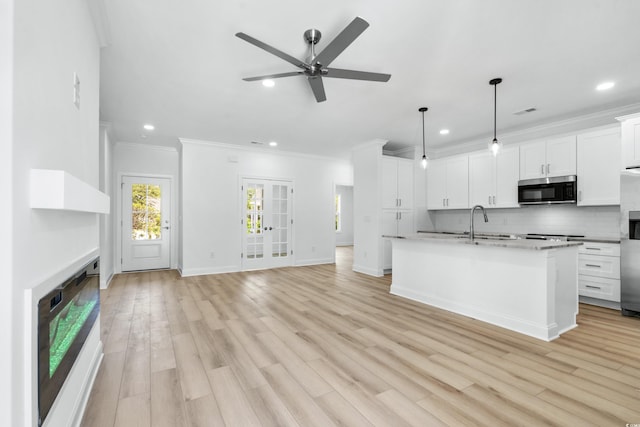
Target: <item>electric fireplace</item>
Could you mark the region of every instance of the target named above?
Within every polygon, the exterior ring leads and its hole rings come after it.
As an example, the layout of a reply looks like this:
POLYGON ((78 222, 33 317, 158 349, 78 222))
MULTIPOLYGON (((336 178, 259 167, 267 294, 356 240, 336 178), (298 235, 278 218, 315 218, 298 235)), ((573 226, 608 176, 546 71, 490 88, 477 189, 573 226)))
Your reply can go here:
POLYGON ((56 398, 97 318, 100 309, 99 288, 99 256, 85 265, 75 274, 39 300, 38 307, 38 425, 42 424, 56 398))

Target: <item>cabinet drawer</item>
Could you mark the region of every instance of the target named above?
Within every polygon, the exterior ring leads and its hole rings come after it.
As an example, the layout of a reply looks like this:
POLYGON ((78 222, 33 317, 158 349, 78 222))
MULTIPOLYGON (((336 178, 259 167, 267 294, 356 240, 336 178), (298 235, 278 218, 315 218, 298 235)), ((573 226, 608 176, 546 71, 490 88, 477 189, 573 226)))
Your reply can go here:
POLYGON ((615 279, 620 279, 620 258, 616 257, 592 255, 580 254, 578 257, 578 274, 583 275, 601 277, 615 279))
POLYGON ((579 246, 578 251, 581 254, 603 255, 606 256, 620 256, 620 245, 616 243, 583 242, 585 243, 583 245, 579 246))
POLYGON ((615 279, 601 278, 590 276, 578 275, 579 295, 584 296, 617 302, 620 302, 620 279, 615 279))

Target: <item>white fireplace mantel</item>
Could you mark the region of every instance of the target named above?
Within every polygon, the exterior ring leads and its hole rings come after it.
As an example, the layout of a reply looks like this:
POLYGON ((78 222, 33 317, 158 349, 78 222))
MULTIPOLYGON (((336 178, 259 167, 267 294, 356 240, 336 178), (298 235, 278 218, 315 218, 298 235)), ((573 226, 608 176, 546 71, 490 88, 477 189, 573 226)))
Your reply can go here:
POLYGON ((30 202, 31 208, 64 210, 81 212, 107 214, 110 212, 110 198, 89 184, 62 170, 31 169, 30 196, 30 202))

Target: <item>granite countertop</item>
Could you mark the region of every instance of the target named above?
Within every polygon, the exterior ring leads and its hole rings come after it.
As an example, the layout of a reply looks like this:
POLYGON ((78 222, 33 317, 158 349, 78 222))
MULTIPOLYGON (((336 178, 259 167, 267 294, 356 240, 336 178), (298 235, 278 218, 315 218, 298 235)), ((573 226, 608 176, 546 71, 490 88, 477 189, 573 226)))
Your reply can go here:
POLYGON ((497 234, 482 234, 478 233, 473 241, 469 240, 468 235, 451 233, 427 232, 421 232, 414 234, 409 234, 401 236, 382 236, 388 238, 401 239, 460 244, 472 244, 480 246, 484 246, 538 250, 552 249, 583 245, 582 241, 564 241, 532 240, 522 239, 515 235, 497 234))
POLYGON ((572 237, 568 239, 569 241, 586 242, 608 243, 619 244, 620 242, 620 237, 592 237, 587 236, 583 237, 572 237))

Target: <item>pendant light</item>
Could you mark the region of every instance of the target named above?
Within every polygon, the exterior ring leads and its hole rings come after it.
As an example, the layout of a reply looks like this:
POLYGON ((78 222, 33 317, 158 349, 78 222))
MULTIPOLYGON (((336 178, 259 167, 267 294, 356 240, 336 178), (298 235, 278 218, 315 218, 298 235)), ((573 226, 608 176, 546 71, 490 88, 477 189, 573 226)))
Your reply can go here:
POLYGON ((423 169, 427 169, 428 157, 426 156, 425 141, 425 132, 424 117, 424 113, 429 109, 426 107, 420 107, 418 111, 422 113, 422 130, 423 130, 422 134, 423 156, 422 155, 421 165, 423 169))
POLYGON ((493 140, 487 145, 495 157, 502 148, 502 143, 497 140, 496 133, 496 128, 497 94, 497 85, 502 82, 502 78, 495 78, 490 80, 489 84, 494 86, 494 136, 493 140))

